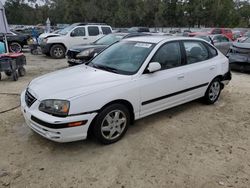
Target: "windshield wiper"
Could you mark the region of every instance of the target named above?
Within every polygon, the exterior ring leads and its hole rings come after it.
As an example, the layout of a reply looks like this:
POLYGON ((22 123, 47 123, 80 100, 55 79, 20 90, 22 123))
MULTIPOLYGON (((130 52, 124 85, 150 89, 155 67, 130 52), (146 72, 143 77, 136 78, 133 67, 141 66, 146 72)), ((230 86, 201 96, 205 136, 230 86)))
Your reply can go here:
POLYGON ((109 67, 102 65, 97 65, 92 63, 91 65, 95 68, 108 71, 111 72, 117 73, 119 71, 117 69, 110 67, 109 67))

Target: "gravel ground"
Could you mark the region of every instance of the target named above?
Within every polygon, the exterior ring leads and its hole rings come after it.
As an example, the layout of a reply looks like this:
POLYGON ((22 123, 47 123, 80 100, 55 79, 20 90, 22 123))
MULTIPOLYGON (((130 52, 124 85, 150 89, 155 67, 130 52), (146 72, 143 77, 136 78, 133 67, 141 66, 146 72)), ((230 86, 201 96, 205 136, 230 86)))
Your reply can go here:
MULTIPOLYGON (((246 188, 250 187, 250 83, 250 74, 233 73, 233 79, 228 87, 223 90, 220 100, 214 105, 208 106, 196 101, 153 115, 138 121, 130 127, 124 138, 115 144, 104 146, 99 144, 92 139, 72 143, 60 144, 49 141, 34 133, 26 126, 19 108, 0 115, 0 187, 18 187, 22 188, 53 187, 96 187, 145 188, 149 187, 180 188, 210 188, 225 187, 246 188)), ((53 60, 44 56, 32 56, 27 53, 27 75, 15 82, 5 77, 0 82, 0 93, 6 93, 19 94, 33 78, 52 71, 68 67, 65 60, 53 60)), ((19 105, 19 97, 15 95, 0 94, 0 111, 13 108, 19 105)))

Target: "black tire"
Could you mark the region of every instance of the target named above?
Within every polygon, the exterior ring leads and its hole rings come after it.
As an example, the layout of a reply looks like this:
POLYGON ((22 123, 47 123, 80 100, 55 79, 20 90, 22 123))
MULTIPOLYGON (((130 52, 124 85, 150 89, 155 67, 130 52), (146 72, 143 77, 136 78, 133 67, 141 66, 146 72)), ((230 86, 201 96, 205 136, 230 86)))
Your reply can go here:
POLYGON ((205 103, 211 105, 209 104, 214 104, 218 99, 220 95, 222 88, 221 80, 218 78, 216 78, 213 80, 212 81, 207 89, 207 90, 204 97, 204 101, 205 103))
POLYGON ((58 45, 53 45, 50 50, 50 56, 55 59, 61 59, 65 57, 65 51, 66 51, 63 45, 57 44, 58 45))
POLYGON ((130 123, 130 114, 126 106, 125 106, 121 104, 113 104, 109 106, 108 106, 101 111, 97 116, 95 119, 92 129, 94 135, 97 139, 97 140, 103 144, 111 144, 116 142, 122 138, 125 134, 127 130, 130 123), (119 118, 117 120, 115 116, 117 112, 118 113, 120 114, 116 116, 119 118), (110 118, 110 123, 108 123, 108 114, 111 119, 110 118), (110 135, 115 137, 113 138, 106 138, 110 136, 110 135), (119 121, 121 122, 119 124, 118 120, 119 121), (111 130, 106 130, 108 129, 110 129, 111 130))
POLYGON ((18 75, 17 71, 14 71, 12 74, 13 81, 17 81, 18 79, 18 75))
POLYGON ((25 76, 26 72, 25 68, 24 67, 20 67, 18 70, 18 73, 20 77, 21 77, 25 76))
POLYGON ((0 82, 2 78, 2 76, 1 71, 0 73, 0 82))
POLYGON ((12 72, 10 71, 5 71, 6 76, 10 77, 12 74, 12 72))
POLYGON ((22 51, 22 45, 20 43, 16 42, 11 42, 9 45, 9 51, 14 53, 18 53, 22 51))

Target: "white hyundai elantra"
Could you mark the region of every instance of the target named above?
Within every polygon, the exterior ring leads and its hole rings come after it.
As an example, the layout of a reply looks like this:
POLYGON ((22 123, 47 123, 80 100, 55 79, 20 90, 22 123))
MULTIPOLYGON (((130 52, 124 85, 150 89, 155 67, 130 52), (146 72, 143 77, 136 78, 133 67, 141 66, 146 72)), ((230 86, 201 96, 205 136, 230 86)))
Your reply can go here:
POLYGON ((206 103, 211 104, 215 103, 218 99, 221 91, 231 78, 229 67, 228 59, 210 44, 201 39, 166 37, 158 37, 148 36, 127 39, 114 44, 98 55, 87 64, 65 69, 42 76, 37 78, 32 81, 21 95, 21 101, 22 111, 28 126, 33 130, 44 137, 57 142, 68 142, 85 139, 91 130, 99 141, 105 144, 113 143, 121 139, 126 132, 129 126, 133 121, 163 110, 200 98, 203 98, 206 103))

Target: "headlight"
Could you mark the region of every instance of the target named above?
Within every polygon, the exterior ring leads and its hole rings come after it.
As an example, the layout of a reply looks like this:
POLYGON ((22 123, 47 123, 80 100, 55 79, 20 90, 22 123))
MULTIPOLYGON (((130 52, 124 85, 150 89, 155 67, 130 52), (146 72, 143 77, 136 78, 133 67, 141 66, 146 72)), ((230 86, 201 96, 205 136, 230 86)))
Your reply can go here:
POLYGON ((85 50, 76 55, 77 58, 81 58, 90 56, 90 54, 94 52, 94 51, 93 47, 92 49, 85 50))
POLYGON ((43 100, 39 106, 39 110, 46 113, 56 116, 63 117, 67 116, 69 111, 70 106, 70 102, 66 100, 62 100, 50 99, 48 100, 43 100))

